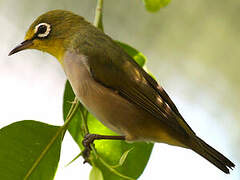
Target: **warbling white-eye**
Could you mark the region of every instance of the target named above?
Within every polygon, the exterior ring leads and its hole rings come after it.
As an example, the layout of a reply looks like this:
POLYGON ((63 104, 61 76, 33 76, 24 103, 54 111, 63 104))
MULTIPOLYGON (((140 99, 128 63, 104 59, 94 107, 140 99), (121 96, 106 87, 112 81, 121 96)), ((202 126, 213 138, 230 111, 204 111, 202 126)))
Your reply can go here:
POLYGON ((185 121, 172 101, 162 87, 149 75, 114 41, 100 30, 79 16, 68 11, 60 10, 54 10, 46 13, 37 18, 32 24, 26 34, 25 39, 21 44, 12 50, 9 54, 10 55, 25 49, 35 49, 46 52, 56 57, 61 64, 72 87, 77 97, 82 104, 106 126, 122 136, 87 135, 91 140, 98 139, 120 139, 130 141, 140 141, 159 142, 191 149, 205 158, 221 170, 226 173, 235 166, 230 160, 200 139, 185 121))

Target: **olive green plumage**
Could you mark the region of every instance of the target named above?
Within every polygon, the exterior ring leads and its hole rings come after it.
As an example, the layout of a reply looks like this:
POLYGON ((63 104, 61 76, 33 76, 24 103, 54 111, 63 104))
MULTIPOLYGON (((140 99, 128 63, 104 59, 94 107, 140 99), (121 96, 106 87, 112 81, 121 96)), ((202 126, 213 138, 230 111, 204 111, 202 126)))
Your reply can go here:
POLYGON ((161 86, 138 65, 121 47, 108 36, 81 17, 68 11, 59 10, 55 10, 46 13, 37 18, 30 27, 22 44, 9 53, 10 55, 24 49, 36 49, 50 53, 58 59, 62 66, 71 84, 76 95, 85 106, 91 112, 103 123, 110 128, 120 134, 125 136, 128 141, 146 141, 163 142, 169 144, 191 149, 205 158, 224 172, 229 174, 229 168, 235 167, 233 163, 221 154, 207 144, 197 136, 185 121, 168 95, 161 86))

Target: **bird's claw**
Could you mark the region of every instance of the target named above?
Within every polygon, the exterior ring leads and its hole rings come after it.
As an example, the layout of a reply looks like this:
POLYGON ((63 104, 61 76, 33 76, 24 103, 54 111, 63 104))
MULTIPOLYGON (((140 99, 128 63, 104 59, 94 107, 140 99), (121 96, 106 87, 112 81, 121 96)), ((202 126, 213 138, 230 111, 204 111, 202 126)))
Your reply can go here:
POLYGON ((86 134, 84 137, 84 138, 82 142, 82 143, 85 148, 83 151, 83 156, 85 160, 83 163, 88 163, 86 162, 90 163, 89 158, 91 150, 92 150, 91 145, 91 143, 92 145, 94 141, 96 136, 95 134, 86 134))

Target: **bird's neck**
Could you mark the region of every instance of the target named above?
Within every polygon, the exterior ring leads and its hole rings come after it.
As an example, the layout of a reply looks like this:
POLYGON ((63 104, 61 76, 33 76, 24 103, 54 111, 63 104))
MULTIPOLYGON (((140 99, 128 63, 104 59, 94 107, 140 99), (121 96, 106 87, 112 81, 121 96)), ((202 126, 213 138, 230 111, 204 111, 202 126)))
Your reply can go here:
POLYGON ((50 50, 48 49, 49 52, 47 53, 49 53, 55 57, 56 57, 58 61, 62 64, 63 62, 63 57, 66 50, 66 49, 62 40, 56 40, 51 46, 52 48, 50 50))

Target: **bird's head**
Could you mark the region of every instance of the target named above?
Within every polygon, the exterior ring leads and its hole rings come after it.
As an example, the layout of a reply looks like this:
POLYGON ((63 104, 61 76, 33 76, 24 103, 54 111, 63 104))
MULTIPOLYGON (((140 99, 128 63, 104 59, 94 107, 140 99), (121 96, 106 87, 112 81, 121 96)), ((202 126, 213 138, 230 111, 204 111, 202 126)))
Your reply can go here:
POLYGON ((35 49, 46 52, 56 57, 60 61, 66 49, 70 43, 74 35, 82 28, 84 28, 84 24, 86 24, 86 22, 82 17, 72 13, 72 12, 61 10, 54 10, 46 13, 38 17, 31 25, 28 30, 26 34, 25 39, 22 43, 13 49, 9 54, 10 55, 26 49, 35 49))

